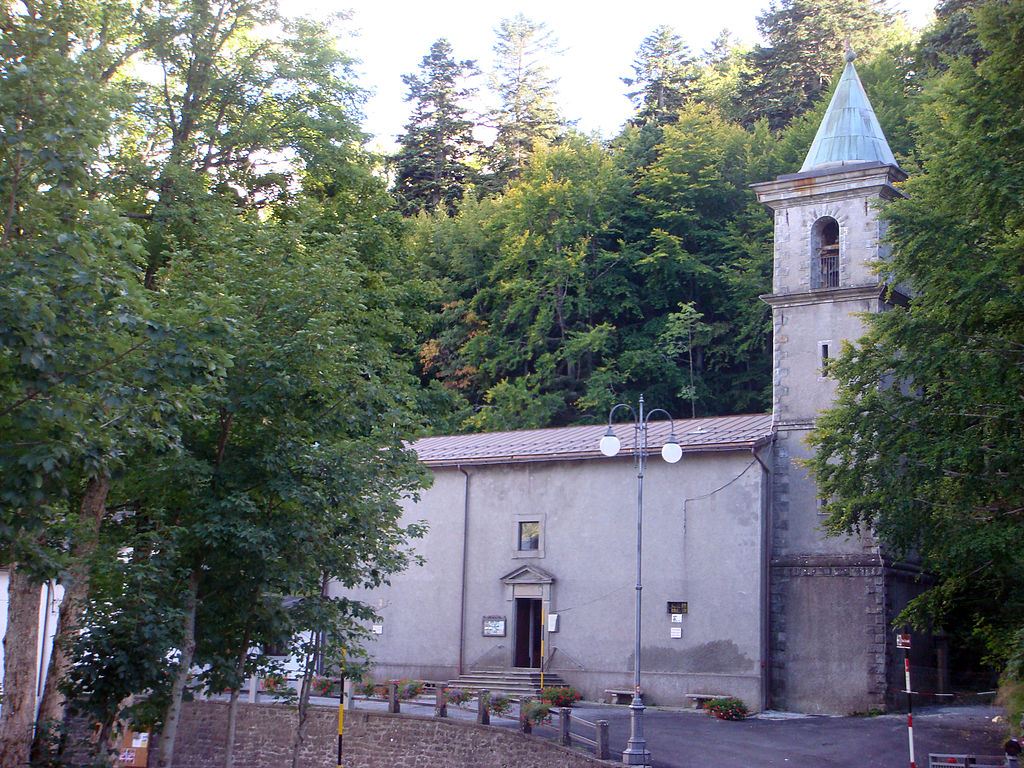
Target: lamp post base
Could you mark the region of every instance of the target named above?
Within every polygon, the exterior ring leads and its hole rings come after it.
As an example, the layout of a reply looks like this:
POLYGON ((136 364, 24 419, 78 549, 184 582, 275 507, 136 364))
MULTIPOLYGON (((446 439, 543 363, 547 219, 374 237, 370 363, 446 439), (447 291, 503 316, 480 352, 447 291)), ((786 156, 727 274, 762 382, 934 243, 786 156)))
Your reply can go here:
POLYGON ((622 761, 624 765, 648 767, 651 765, 651 755, 647 748, 646 741, 644 737, 642 716, 645 708, 638 692, 634 697, 630 706, 630 715, 631 733, 625 749, 622 754, 622 761))
POLYGON ((641 766, 644 768, 650 768, 651 764, 651 754, 644 746, 636 747, 627 746, 626 750, 622 752, 622 761, 624 765, 637 766, 641 766))

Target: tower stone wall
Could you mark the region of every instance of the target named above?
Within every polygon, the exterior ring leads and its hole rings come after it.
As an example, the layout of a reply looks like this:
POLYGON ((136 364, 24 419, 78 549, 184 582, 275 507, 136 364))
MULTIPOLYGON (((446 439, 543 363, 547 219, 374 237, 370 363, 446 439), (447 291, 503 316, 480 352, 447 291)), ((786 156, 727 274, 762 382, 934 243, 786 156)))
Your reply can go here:
POLYGON ((753 187, 760 201, 774 212, 774 261, 772 294, 762 297, 773 309, 773 423, 775 434, 769 550, 768 646, 770 707, 804 712, 851 713, 884 706, 896 682, 891 621, 908 599, 911 568, 893 563, 871 535, 827 536, 822 527, 825 521, 817 485, 802 465, 811 453, 805 439, 821 411, 832 405, 836 384, 827 374, 830 360, 838 355, 844 341, 858 339, 864 333, 864 315, 890 310, 888 291, 874 268, 887 254, 878 205, 899 195, 896 185, 907 176, 896 166, 851 63, 846 70, 802 170, 753 187), (870 135, 837 133, 854 127, 870 135), (858 120, 841 118, 856 113, 858 120))

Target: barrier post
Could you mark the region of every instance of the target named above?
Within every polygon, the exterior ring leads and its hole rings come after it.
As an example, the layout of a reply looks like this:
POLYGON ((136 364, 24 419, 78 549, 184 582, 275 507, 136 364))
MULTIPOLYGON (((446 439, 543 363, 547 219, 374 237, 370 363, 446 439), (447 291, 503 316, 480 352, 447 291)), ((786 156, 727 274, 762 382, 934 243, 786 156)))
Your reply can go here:
POLYGON ((388 684, 388 713, 400 713, 400 705, 398 695, 398 685, 395 681, 388 684))
POLYGON ((442 718, 447 717, 447 700, 445 695, 444 688, 440 686, 436 688, 435 708, 434 713, 435 717, 442 718))
POLYGON ((571 709, 564 707, 559 710, 560 729, 559 744, 566 746, 571 746, 572 742, 570 729, 571 721, 571 709))
POLYGON ((609 742, 609 722, 606 720, 598 720, 596 723, 596 740, 597 744, 595 748, 597 759, 606 760, 610 759, 609 742))
POLYGON ((911 643, 909 634, 896 634, 896 647, 904 651, 905 680, 908 715, 908 736, 909 746, 910 768, 916 768, 915 762, 913 728, 912 709, 912 692, 910 674, 910 662, 909 658, 911 643))
POLYGON ((488 725, 490 721, 488 704, 489 700, 489 691, 485 690, 478 691, 477 700, 478 704, 477 713, 477 721, 479 724, 488 725))

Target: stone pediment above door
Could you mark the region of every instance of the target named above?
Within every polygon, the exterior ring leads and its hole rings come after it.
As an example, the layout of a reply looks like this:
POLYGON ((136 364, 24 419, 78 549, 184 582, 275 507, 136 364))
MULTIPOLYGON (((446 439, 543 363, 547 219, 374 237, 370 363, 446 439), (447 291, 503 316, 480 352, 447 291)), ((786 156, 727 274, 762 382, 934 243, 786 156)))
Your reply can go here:
POLYGON ((501 577, 501 582, 506 585, 513 586, 517 584, 538 584, 549 585, 553 583, 555 578, 552 574, 536 566, 530 565, 525 565, 515 569, 507 574, 501 577))

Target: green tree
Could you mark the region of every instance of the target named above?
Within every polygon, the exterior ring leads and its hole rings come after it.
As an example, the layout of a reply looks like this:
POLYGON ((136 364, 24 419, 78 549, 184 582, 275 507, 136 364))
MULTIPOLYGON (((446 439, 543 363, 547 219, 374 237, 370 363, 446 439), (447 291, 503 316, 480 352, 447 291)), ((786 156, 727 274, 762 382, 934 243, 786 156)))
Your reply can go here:
MULTIPOLYGON (((0 425, 5 563, 18 563, 14 578, 40 579, 68 563, 94 579, 68 693, 109 732, 127 694, 150 691, 146 720, 163 723, 162 766, 171 761, 176 720, 192 660, 228 645, 241 649, 238 627, 206 612, 205 599, 217 586, 237 585, 235 611, 262 616, 272 595, 320 596, 324 575, 346 584, 374 585, 405 563, 404 540, 418 530, 399 523, 397 499, 424 482, 403 441, 417 427, 409 342, 420 319, 399 238, 400 220, 360 148, 347 63, 327 29, 313 22, 280 20, 268 4, 164 5, 151 16, 142 8, 33 4, 28 13, 4 17, 2 188, 6 209, 0 248, 0 373, 0 425), (118 63, 140 49, 155 62, 164 82, 126 81, 116 72, 118 63), (74 517, 88 500, 95 543, 76 551, 74 517)), ((25 764, 35 679, 5 685, 4 760, 25 764)), ((321 600, 293 629, 334 626, 341 643, 355 636, 351 623, 367 609, 344 601, 321 600)), ((10 611, 36 627, 39 588, 14 591, 27 609, 10 611)))
MULTIPOLYGON (((104 198, 97 158, 125 93, 110 80, 140 41, 129 11, 113 6, 100 23, 89 5, 40 3, 6 16, 0 31, 0 99, 4 120, 0 133, 0 190, 6 206, 0 238, 0 419, 0 556, 11 571, 2 732, 2 764, 26 764, 35 711, 39 583, 60 575, 66 595, 51 663, 58 678, 88 584, 88 570, 81 568, 95 542, 111 484, 139 451, 169 449, 179 437, 180 415, 188 409, 189 388, 219 379, 228 360, 217 351, 196 349, 197 335, 216 335, 219 321, 193 316, 194 325, 179 324, 180 313, 155 306, 139 283, 138 264, 145 261, 142 234, 104 198)), ((43 720, 60 715, 54 689, 48 685, 40 708, 43 720)))
POLYGON ((1024 5, 995 1, 977 10, 978 38, 989 54, 974 67, 967 56, 951 62, 947 72, 927 87, 917 120, 924 170, 905 184, 906 197, 887 210, 892 255, 882 267, 887 283, 910 288, 909 307, 869 316, 866 336, 846 348, 830 370, 839 387, 835 406, 823 415, 810 440, 817 452, 810 464, 829 512, 828 528, 840 533, 869 525, 895 553, 919 552, 937 585, 912 603, 908 615, 921 626, 963 627, 986 645, 989 660, 1001 666, 1024 649, 1019 617, 1024 604, 1024 559, 1019 541, 1024 505, 1020 436, 1024 361, 1024 214, 1024 164, 1020 150, 1024 139, 1024 90, 1016 86, 1024 79, 1024 5))
POLYGON ((414 214, 420 211, 438 211, 453 215, 476 175, 470 161, 476 150, 476 142, 473 136, 473 122, 466 117, 467 110, 463 102, 474 93, 462 82, 476 71, 472 61, 455 61, 450 43, 442 38, 435 42, 421 63, 419 75, 404 75, 403 80, 409 89, 405 100, 414 103, 413 114, 400 139, 400 148, 394 160, 395 174, 395 194, 405 214, 414 214))
POLYGON ((757 45, 748 53, 748 63, 753 75, 738 95, 740 105, 746 110, 746 124, 765 118, 774 130, 780 129, 824 96, 840 63, 844 40, 849 40, 857 54, 869 59, 889 42, 896 42, 898 26, 894 16, 873 0, 784 0, 780 4, 771 6, 758 17, 758 28, 767 45, 757 45))
POLYGON ((603 319, 602 307, 614 302, 617 292, 615 267, 619 260, 615 220, 625 200, 626 182, 598 143, 576 136, 555 147, 537 150, 530 165, 504 195, 494 214, 500 242, 487 268, 487 283, 473 295, 471 306, 481 321, 481 328, 466 340, 462 354, 481 373, 484 405, 472 421, 479 429, 528 427, 570 423, 578 418, 577 401, 587 396, 589 377, 600 366, 611 340, 612 329, 603 319))
POLYGON ((563 126, 555 101, 556 80, 550 76, 545 59, 556 52, 557 42, 543 23, 534 22, 520 14, 510 19, 503 19, 496 31, 497 41, 494 46, 495 62, 491 78, 491 88, 499 99, 499 105, 491 117, 497 133, 488 155, 491 177, 487 183, 498 192, 520 173, 538 147, 552 143, 563 126))
POLYGON ((633 65, 634 77, 622 79, 626 86, 637 89, 627 94, 633 100, 636 110, 634 120, 640 123, 651 121, 658 124, 670 122, 680 107, 696 95, 697 67, 684 42, 672 28, 662 24, 646 37, 637 51, 633 65))
POLYGON ((975 8, 982 4, 980 0, 945 0, 937 5, 935 9, 936 20, 923 32, 917 44, 917 56, 920 68, 927 72, 946 69, 948 58, 968 57, 975 64, 986 54, 978 39, 972 16, 975 8))
POLYGON ((760 176, 764 156, 771 154, 772 140, 763 126, 752 133, 723 119, 716 111, 695 103, 681 110, 675 123, 663 127, 663 140, 656 148, 656 160, 638 170, 634 182, 636 201, 632 211, 637 293, 643 298, 633 327, 638 365, 628 374, 635 387, 648 378, 674 390, 662 393, 660 402, 674 403, 675 412, 691 411, 690 398, 695 397, 701 414, 759 411, 765 408, 770 366, 767 311, 755 298, 769 288, 769 227, 746 186, 760 176), (683 305, 696 313, 708 330, 685 350, 685 357, 658 358, 670 352, 657 341, 666 331, 665 324, 683 305), (658 368, 674 368, 672 373, 656 375, 658 368))

